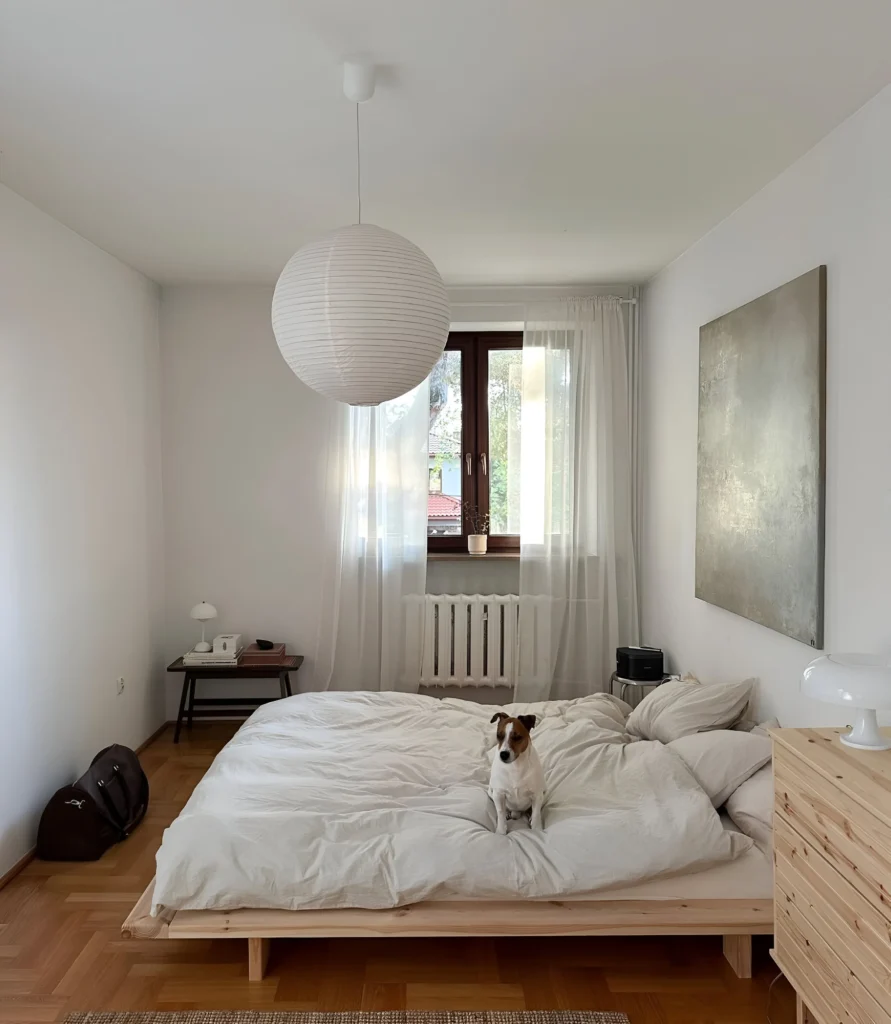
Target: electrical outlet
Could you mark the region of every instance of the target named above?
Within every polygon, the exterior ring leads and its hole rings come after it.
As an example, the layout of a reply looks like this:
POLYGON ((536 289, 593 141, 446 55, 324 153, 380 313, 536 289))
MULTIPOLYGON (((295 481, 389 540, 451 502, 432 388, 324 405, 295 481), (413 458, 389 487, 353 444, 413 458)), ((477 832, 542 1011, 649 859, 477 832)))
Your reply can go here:
POLYGON ((125 687, 125 680, 123 676, 117 678, 117 691, 118 695, 123 694, 125 687))

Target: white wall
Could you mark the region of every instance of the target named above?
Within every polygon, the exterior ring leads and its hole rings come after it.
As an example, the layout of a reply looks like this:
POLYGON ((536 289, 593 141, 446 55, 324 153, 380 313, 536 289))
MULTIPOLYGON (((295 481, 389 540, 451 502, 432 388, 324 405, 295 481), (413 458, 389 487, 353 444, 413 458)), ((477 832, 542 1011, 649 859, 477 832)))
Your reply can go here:
MULTIPOLYGON (((286 366, 275 343, 270 320, 272 289, 258 286, 210 286, 166 287, 162 294, 163 403, 163 455, 167 588, 166 654, 171 661, 198 640, 200 627, 189 618, 190 607, 202 599, 216 605, 220 618, 208 623, 209 637, 228 630, 288 643, 288 650, 311 659, 292 682, 308 686, 317 632, 321 551, 318 543, 322 511, 318 496, 322 487, 327 426, 338 407, 302 384, 286 366)), ((244 684, 198 684, 210 693, 244 695, 244 684)), ((181 676, 169 681, 168 715, 175 716, 181 676)), ((277 684, 255 683, 257 695, 277 693, 277 684)))
POLYGON ((164 721, 158 645, 163 600, 159 423, 158 298, 156 286, 0 185, 0 625, 3 652, 0 670, 0 778, 6 780, 0 806, 0 875, 33 846, 39 813, 52 792, 84 771, 97 750, 113 741, 138 746, 164 721), (117 696, 116 677, 125 678, 124 694, 117 696))
POLYGON ((844 713, 799 696, 799 672, 816 655, 802 644, 694 598, 698 372, 698 332, 699 326, 822 263, 828 266, 828 367, 826 549, 826 649, 887 652, 891 647, 891 342, 891 87, 879 95, 661 273, 646 287, 643 305, 645 524, 642 552, 643 640, 669 651, 674 667, 714 680, 759 676, 762 710, 777 715, 784 725, 843 723, 844 713))

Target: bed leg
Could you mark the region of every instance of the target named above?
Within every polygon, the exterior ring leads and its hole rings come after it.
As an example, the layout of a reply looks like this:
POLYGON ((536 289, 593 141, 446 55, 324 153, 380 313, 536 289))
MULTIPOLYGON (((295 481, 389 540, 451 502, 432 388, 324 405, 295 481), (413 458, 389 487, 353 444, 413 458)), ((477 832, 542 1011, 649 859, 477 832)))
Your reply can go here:
POLYGON ((808 1008, 798 993, 796 993, 796 1024, 816 1024, 816 1023, 808 1008))
POLYGON ((263 980, 267 965, 270 948, 270 938, 248 938, 248 965, 249 981, 258 982, 263 980))
POLYGON ((749 980, 752 976, 752 935, 723 935, 723 953, 737 977, 749 980))

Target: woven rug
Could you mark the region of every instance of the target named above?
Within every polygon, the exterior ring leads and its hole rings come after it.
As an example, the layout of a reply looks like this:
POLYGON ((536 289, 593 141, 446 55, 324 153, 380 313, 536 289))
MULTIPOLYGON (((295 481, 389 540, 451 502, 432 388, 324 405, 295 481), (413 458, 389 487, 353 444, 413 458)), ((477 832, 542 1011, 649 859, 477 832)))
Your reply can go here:
POLYGON ((66 1018, 66 1024, 630 1024, 627 1016, 623 1013, 583 1011, 486 1011, 464 1012, 436 1011, 324 1012, 207 1011, 171 1012, 103 1012, 74 1013, 66 1018))

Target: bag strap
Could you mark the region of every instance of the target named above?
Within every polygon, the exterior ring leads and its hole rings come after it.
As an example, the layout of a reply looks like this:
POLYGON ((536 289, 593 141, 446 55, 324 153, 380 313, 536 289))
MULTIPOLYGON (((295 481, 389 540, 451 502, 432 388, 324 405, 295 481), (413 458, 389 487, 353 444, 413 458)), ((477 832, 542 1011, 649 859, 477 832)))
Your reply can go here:
MULTIPOLYGON (((106 782, 101 779, 97 781, 97 787, 110 817, 123 836, 127 834, 124 828, 126 822, 122 822, 120 813, 107 789, 106 782)), ((120 779, 120 768, 118 764, 114 764, 112 779, 120 779)))

